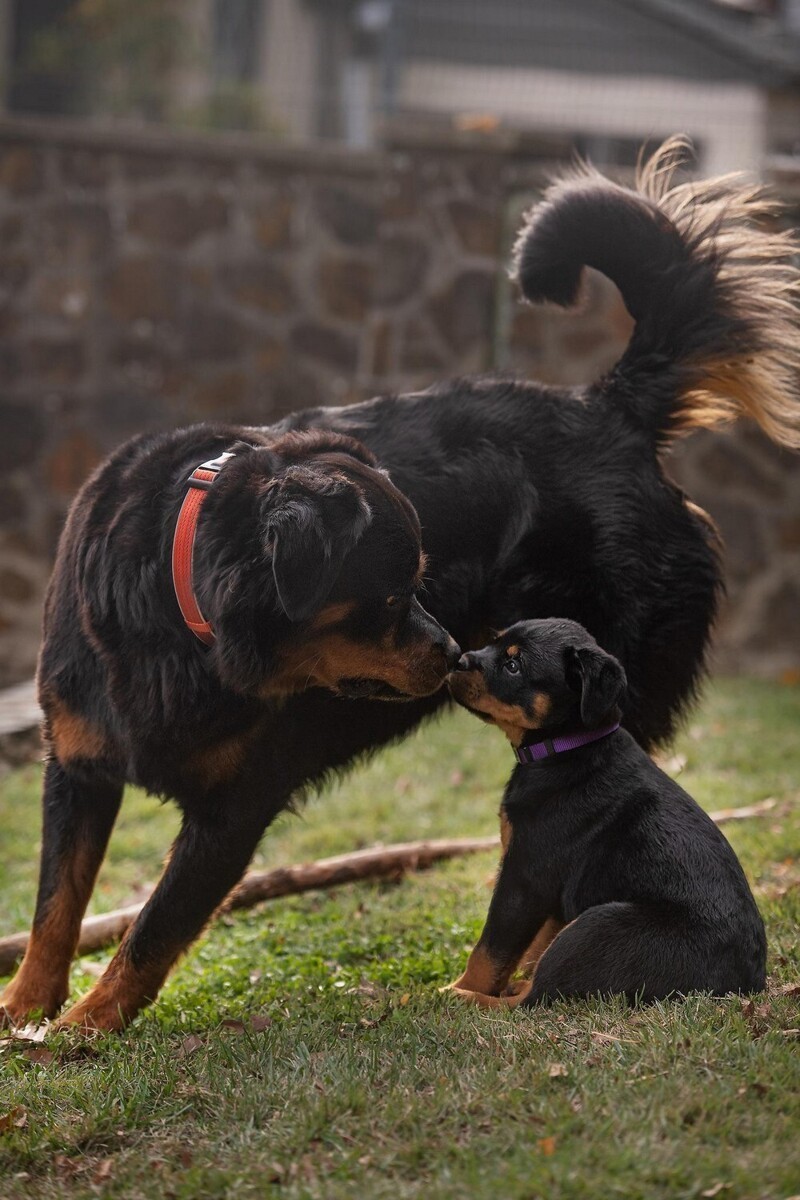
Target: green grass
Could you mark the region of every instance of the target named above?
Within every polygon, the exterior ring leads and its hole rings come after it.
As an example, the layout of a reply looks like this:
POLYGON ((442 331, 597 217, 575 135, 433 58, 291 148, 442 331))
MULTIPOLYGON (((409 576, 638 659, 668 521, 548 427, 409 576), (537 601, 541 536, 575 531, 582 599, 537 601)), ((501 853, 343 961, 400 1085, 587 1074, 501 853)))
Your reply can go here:
MULTIPOLYGON (((63 1035, 48 1043, 53 1059, 39 1063, 21 1043, 0 1049, 0 1115, 14 1111, 20 1123, 0 1133, 0 1197, 162 1197, 485 1198, 700 1197, 785 1199, 800 1194, 800 1054, 798 998, 777 994, 779 985, 800 979, 800 688, 730 680, 715 685, 674 750, 687 759, 680 781, 710 810, 776 798, 770 815, 725 826, 754 886, 768 927, 773 994, 751 1012, 737 999, 695 998, 632 1011, 617 1003, 565 1004, 537 1013, 468 1010, 436 990, 456 975, 479 932, 490 893, 493 855, 456 861, 393 884, 366 884, 276 901, 225 918, 183 959, 156 1004, 124 1034, 86 1046, 63 1035), (248 1024, 253 1015, 269 1015, 269 1028, 255 1033, 248 1024)), ((264 841, 258 862, 267 865, 325 855, 380 841, 494 832, 500 790, 512 763, 502 737, 459 712, 425 729, 307 807, 301 818, 283 818, 264 841)), ((26 926, 33 903, 38 835, 38 770, 28 768, 0 784, 2 935, 26 926)), ((173 810, 134 792, 125 803, 95 900, 95 911, 125 903, 137 887, 152 880, 178 821, 173 810)), ((75 964, 73 992, 90 985, 106 953, 75 964)))

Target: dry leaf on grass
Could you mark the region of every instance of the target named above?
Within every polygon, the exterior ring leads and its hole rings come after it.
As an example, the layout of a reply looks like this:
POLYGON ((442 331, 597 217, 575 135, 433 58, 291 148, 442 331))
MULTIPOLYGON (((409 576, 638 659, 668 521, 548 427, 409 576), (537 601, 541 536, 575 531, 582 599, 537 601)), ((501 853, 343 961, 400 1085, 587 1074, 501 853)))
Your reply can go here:
POLYGON ((549 1136, 538 1140, 538 1146, 541 1153, 546 1156, 551 1156, 555 1153, 556 1147, 556 1138, 553 1136, 549 1136))
POLYGON ((92 1177, 92 1184, 99 1185, 109 1180, 112 1174, 114 1163, 113 1158, 106 1158, 100 1162, 94 1171, 92 1177))
POLYGON ((548 1065, 548 1076, 551 1078, 558 1078, 568 1076, 569 1072, 567 1067, 564 1063, 553 1062, 548 1065))
POLYGON ((184 1056, 188 1056, 194 1053, 203 1046, 203 1041, 198 1035, 193 1034, 186 1037, 182 1042, 181 1051, 184 1056))
POLYGON ((764 1035, 769 1029, 769 1019, 772 1014, 771 1004, 767 1001, 757 1005, 754 1000, 744 1000, 742 1004, 742 1014, 750 1029, 752 1037, 756 1039, 764 1035))
POLYGON ((8 1029, 0 1040, 0 1050, 6 1050, 19 1042, 38 1043, 43 1042, 48 1032, 48 1023, 39 1026, 30 1024, 23 1027, 8 1029))
POLYGON ((54 1061, 55 1057, 54 1053, 42 1045, 37 1045, 22 1051, 22 1056, 34 1063, 41 1065, 48 1065, 54 1061))
POLYGON ((53 1161, 57 1175, 64 1177, 71 1177, 84 1170, 86 1165, 83 1160, 61 1153, 56 1155, 53 1161))
POLYGON ((728 1182, 719 1182, 700 1193, 701 1197, 710 1198, 717 1196, 723 1191, 731 1188, 732 1184, 728 1182))
POLYGON ((7 1113, 0 1115, 0 1133, 5 1132, 15 1127, 22 1128, 27 1124, 27 1112, 25 1108, 20 1106, 8 1111, 7 1113))

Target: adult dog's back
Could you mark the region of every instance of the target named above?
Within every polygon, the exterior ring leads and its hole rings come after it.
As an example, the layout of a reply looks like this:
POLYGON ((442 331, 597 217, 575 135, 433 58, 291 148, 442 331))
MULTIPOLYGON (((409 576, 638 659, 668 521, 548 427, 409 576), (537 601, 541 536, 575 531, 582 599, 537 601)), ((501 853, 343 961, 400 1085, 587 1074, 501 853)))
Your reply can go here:
POLYGON ((346 430, 368 443, 419 510, 431 569, 431 607, 465 647, 479 643, 482 633, 524 617, 568 616, 585 625, 627 668, 632 693, 627 726, 645 746, 668 738, 700 679, 722 583, 715 526, 664 475, 661 459, 669 442, 695 428, 720 426, 738 416, 751 417, 776 443, 800 449, 798 282, 793 235, 779 227, 774 199, 741 176, 671 186, 674 169, 685 148, 680 138, 666 144, 640 171, 636 191, 620 186, 585 166, 555 184, 531 212, 516 242, 515 271, 525 298, 568 306, 577 300, 584 266, 596 267, 616 283, 636 323, 627 351, 608 374, 584 388, 552 388, 509 380, 456 381, 415 397, 386 398, 345 410, 318 410, 290 420, 346 430))

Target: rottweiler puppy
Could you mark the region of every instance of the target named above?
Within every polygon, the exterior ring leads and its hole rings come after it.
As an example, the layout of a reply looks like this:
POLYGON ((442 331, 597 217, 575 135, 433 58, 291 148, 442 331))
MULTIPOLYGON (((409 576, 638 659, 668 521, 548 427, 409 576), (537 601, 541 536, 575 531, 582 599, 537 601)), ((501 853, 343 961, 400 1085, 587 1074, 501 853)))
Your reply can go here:
POLYGON ((584 628, 571 620, 520 621, 482 650, 463 655, 450 682, 452 694, 463 707, 505 731, 519 760, 504 793, 501 811, 504 851, 485 926, 463 974, 451 987, 459 996, 483 1005, 532 1005, 565 997, 624 995, 629 1000, 651 1001, 689 992, 759 992, 765 987, 766 940, 763 923, 739 862, 725 837, 697 803, 660 769, 618 722, 626 680, 620 662, 602 650, 584 628), (512 975, 521 966, 533 975, 508 987, 512 975))

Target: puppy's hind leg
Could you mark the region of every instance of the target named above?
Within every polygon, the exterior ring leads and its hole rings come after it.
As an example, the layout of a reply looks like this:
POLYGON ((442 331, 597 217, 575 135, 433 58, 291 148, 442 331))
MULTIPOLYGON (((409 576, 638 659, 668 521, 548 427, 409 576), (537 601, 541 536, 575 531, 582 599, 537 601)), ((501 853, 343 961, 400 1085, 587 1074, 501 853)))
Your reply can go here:
POLYGON ((646 1002, 693 990, 713 990, 706 953, 688 928, 658 912, 633 903, 614 902, 588 909, 561 931, 539 960, 529 992, 522 1002, 524 1006, 552 1002, 560 998, 623 995, 631 1002, 638 999, 646 1002))

